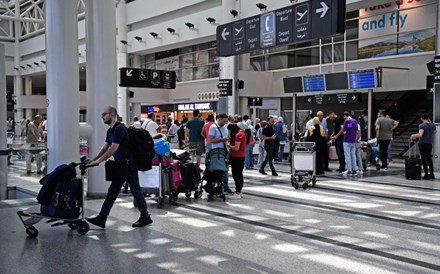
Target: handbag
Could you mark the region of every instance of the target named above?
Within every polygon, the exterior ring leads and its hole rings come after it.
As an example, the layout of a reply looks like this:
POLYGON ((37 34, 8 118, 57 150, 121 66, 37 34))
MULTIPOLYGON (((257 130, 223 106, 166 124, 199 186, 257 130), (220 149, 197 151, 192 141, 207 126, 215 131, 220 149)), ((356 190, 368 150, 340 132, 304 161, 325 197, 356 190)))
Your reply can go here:
POLYGON ((333 160, 334 161, 338 160, 338 156, 336 150, 336 146, 335 148, 334 142, 331 142, 331 143, 328 149, 329 149, 329 160, 333 160))
POLYGON ((129 178, 130 170, 128 163, 125 161, 117 161, 109 160, 105 162, 105 180, 108 181, 112 181, 123 182, 127 180, 129 178))

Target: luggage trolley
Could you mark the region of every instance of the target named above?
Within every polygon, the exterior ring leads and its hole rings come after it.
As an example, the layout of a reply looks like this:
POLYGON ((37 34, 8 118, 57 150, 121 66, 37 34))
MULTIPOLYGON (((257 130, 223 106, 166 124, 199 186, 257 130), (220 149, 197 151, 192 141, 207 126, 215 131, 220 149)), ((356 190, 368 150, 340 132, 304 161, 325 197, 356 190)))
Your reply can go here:
POLYGON ((75 167, 79 166, 81 174, 81 189, 80 187, 81 194, 78 202, 80 211, 77 217, 69 219, 65 218, 60 218, 49 216, 48 214, 33 212, 21 211, 17 211, 17 214, 22 222, 24 226, 29 237, 34 238, 38 237, 39 231, 33 226, 43 219, 48 219, 45 223, 54 223, 50 226, 54 227, 56 226, 67 225, 70 229, 75 230, 81 235, 87 234, 89 230, 89 225, 86 221, 84 215, 84 179, 87 168, 98 165, 86 165, 82 162, 86 159, 82 158, 80 163, 73 163, 69 164, 75 167))
POLYGON ((306 190, 310 182, 314 187, 316 183, 316 169, 315 165, 316 151, 316 144, 313 142, 294 142, 292 148, 292 169, 291 182, 295 189, 299 189, 299 183, 302 182, 302 188, 306 190))

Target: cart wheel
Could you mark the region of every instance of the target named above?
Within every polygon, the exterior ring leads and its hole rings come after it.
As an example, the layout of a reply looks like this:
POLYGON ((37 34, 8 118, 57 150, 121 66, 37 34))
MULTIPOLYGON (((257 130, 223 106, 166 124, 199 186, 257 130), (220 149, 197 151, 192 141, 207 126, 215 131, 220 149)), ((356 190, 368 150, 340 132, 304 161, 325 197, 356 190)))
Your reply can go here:
POLYGON ((298 177, 298 182, 302 182, 303 181, 303 177, 304 176, 300 175, 298 177))
POLYGON ((173 205, 175 205, 176 204, 176 200, 172 194, 169 196, 169 203, 173 205))
POLYGON ((36 238, 38 236, 39 232, 34 226, 30 226, 32 227, 26 228, 26 233, 27 233, 29 237, 34 238, 36 238))
POLYGON ((185 194, 186 198, 190 198, 191 196, 191 192, 186 192, 185 194))
POLYGON ((78 224, 76 230, 77 228, 77 232, 81 235, 84 235, 88 233, 89 229, 90 228, 88 223, 84 221, 83 221, 78 224))
POLYGON ((295 189, 298 189, 299 188, 299 184, 298 183, 294 183, 294 185, 293 185, 295 189))
POLYGON ((178 193, 179 194, 176 190, 176 192, 173 192, 172 194, 174 201, 177 201, 178 197, 178 193))
POLYGON ((380 164, 376 164, 376 170, 380 170, 380 164))
POLYGON ((77 229, 77 224, 72 222, 70 222, 67 224, 69 228, 73 230, 77 229))
POLYGON ((212 195, 208 195, 208 202, 213 201, 213 196, 212 195))
POLYGON ((198 199, 201 198, 202 194, 202 191, 196 190, 194 193, 194 199, 198 199))
POLYGON ((304 183, 303 185, 302 183, 302 187, 305 191, 307 189, 308 183, 304 183))
POLYGON ((226 201, 226 196, 227 195, 223 194, 220 196, 223 200, 224 201, 226 201))
POLYGON ((312 186, 314 187, 316 184, 316 176, 313 176, 312 181, 312 186))
POLYGON ((163 197, 159 197, 158 200, 158 208, 162 208, 163 207, 163 203, 164 199, 163 197))

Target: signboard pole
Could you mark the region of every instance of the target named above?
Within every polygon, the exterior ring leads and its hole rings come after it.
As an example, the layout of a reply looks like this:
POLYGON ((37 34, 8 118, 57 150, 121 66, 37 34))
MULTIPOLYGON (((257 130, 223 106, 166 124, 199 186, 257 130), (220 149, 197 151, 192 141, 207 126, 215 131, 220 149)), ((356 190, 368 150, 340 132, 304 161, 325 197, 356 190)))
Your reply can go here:
POLYGON ((297 111, 296 107, 297 95, 295 94, 293 94, 292 99, 292 123, 291 128, 292 136, 292 140, 294 140, 296 131, 296 111, 297 111))
POLYGON ((367 137, 369 141, 371 138, 372 129, 373 123, 372 119, 373 117, 372 112, 372 108, 373 102, 372 104, 373 98, 373 89, 368 89, 368 102, 367 109, 368 113, 367 115, 368 119, 367 124, 368 131, 367 132, 367 137))
MULTIPOLYGON (((218 113, 225 113, 231 115, 236 114, 238 110, 237 106, 238 102, 238 97, 236 83, 238 66, 237 59, 234 55, 229 57, 219 57, 220 75, 219 79, 233 79, 232 88, 232 96, 223 97, 219 98, 218 113)), ((222 6, 223 18, 227 21, 223 23, 231 22, 233 19, 230 14, 230 10, 236 10, 235 0, 222 0, 222 6)), ((232 28, 231 31, 222 31, 223 35, 221 39, 231 39, 234 32, 232 28)))
MULTIPOLYGON (((434 79, 433 114, 433 121, 436 126, 436 133, 434 138, 433 151, 433 156, 434 168, 436 172, 439 172, 440 162, 439 156, 440 154, 440 120, 437 113, 440 113, 439 106, 436 106, 436 101, 440 99, 440 81, 436 80, 436 75, 434 75, 434 79)), ((436 30, 436 57, 440 56, 440 3, 437 3, 437 14, 436 19, 437 17, 436 30)), ((437 67, 435 67, 435 74, 437 74, 437 67)), ((437 64, 434 65, 437 66, 437 64)))

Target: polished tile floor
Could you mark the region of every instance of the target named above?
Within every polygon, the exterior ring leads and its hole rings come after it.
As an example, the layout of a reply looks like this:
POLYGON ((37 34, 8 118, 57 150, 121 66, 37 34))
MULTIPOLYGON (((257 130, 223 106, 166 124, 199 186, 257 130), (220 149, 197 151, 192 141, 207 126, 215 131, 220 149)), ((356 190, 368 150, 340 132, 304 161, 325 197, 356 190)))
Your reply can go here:
MULTIPOLYGON (((317 187, 296 190, 291 186, 289 173, 280 173, 279 177, 259 175, 256 170, 245 171, 244 198, 240 200, 214 201, 187 199, 181 193, 176 206, 165 203, 163 209, 158 209, 156 202, 151 199, 146 200, 154 222, 151 226, 133 229, 130 225, 138 218, 138 212, 133 206, 130 194, 122 194, 115 204, 105 231, 93 226, 87 235, 82 236, 64 226, 52 227, 43 221, 35 225, 40 232, 36 240, 28 237, 16 213, 19 209, 38 211, 38 205, 33 198, 0 202, 0 273, 275 273, 440 273, 440 181, 408 181, 404 178, 402 165, 395 165, 388 171, 368 171, 365 175, 354 178, 341 176, 334 172, 318 178, 317 187)), ((11 182, 27 189, 38 189, 36 176, 25 176, 11 167, 11 182)), ((86 200, 86 215, 97 214, 103 200, 86 200)), ((286 166, 280 166, 280 170, 287 170, 286 166)))

